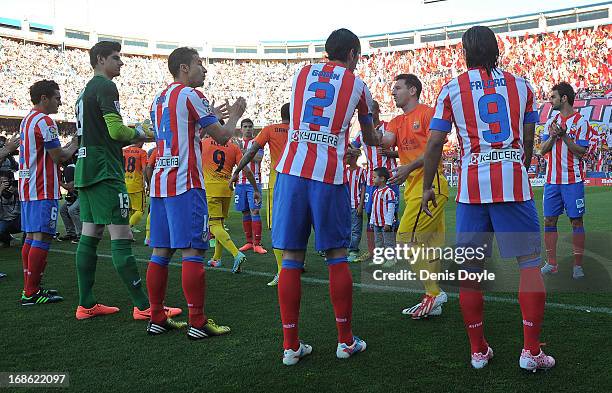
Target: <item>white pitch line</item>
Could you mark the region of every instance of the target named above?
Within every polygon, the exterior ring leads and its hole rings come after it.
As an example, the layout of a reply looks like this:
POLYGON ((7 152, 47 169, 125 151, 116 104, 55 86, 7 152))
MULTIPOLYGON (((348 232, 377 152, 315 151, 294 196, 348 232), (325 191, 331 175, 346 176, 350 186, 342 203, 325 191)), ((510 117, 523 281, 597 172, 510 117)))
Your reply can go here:
MULTIPOLYGON (((591 313, 599 313, 612 315, 612 308, 606 307, 597 307, 546 302, 546 307, 551 308, 555 308, 573 311, 581 311, 591 313)), ((368 289, 380 291, 391 292, 412 293, 421 294, 422 290, 393 286, 386 286, 371 284, 353 283, 354 287, 362 289, 368 289)), ((518 299, 494 296, 486 296, 483 298, 487 301, 514 304, 518 304, 518 299)), ((255 276, 274 277, 273 273, 245 270, 241 270, 241 274, 255 276)), ((302 282, 317 284, 328 285, 330 280, 302 277, 302 282)), ((52 249, 49 251, 75 256, 76 252, 58 249, 52 249)), ((231 269, 225 268, 212 268, 206 267, 207 270, 216 271, 221 271, 231 273, 231 269)), ((447 292, 448 297, 458 298, 460 294, 451 292, 447 292)), ((112 256, 107 254, 98 254, 98 257, 112 259, 112 256)), ((137 262, 148 263, 149 259, 136 258, 137 262)), ((169 265, 181 267, 181 263, 171 262, 169 265)))

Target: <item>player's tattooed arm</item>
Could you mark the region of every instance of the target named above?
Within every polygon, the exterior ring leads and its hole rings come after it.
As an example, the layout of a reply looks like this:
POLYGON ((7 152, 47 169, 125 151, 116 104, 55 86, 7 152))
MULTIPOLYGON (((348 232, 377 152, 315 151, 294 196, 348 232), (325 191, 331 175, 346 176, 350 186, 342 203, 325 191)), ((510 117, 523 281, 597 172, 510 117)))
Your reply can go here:
POLYGON ((263 160, 264 153, 262 148, 256 154, 253 159, 254 162, 259 163, 263 160))
POLYGON ((251 146, 244 154, 241 160, 238 164, 235 170, 231 180, 234 184, 238 179, 239 173, 252 161, 263 147, 256 141, 253 141, 251 146))
POLYGON ((535 136, 535 123, 528 123, 523 125, 523 135, 524 157, 524 166, 528 169, 530 166, 533 153, 534 140, 535 136))
POLYGON ((431 201, 434 207, 437 207, 437 202, 435 197, 435 193, 432 187, 433 181, 442 156, 443 147, 446 141, 448 134, 447 132, 435 130, 430 130, 430 136, 427 145, 423 161, 424 170, 423 189, 423 194, 421 206, 423 212, 429 216, 434 217, 429 209, 429 202, 431 201))

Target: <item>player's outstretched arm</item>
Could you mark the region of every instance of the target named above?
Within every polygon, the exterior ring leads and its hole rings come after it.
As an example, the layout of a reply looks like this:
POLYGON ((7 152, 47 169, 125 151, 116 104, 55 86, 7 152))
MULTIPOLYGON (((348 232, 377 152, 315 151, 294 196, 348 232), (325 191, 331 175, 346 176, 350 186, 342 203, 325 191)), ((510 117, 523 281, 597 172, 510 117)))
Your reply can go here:
POLYGON ((424 157, 422 156, 405 165, 402 165, 393 170, 393 176, 389 179, 389 183, 399 185, 403 184, 411 173, 415 170, 424 166, 424 157))
POLYGON ((434 190, 432 188, 433 181, 442 155, 443 147, 447 137, 448 133, 443 131, 430 130, 430 136, 427 145, 423 164, 424 168, 423 191, 422 203, 421 207, 424 213, 431 217, 433 216, 429 208, 429 201, 432 201, 433 207, 437 206, 434 190))
POLYGON ((248 167, 247 167, 243 169, 243 171, 247 178, 247 179, 253 188, 254 192, 254 200, 258 205, 261 201, 261 193, 253 173, 252 172, 248 167))
POLYGON ((1 148, 0 149, 0 162, 10 155, 19 148, 20 142, 20 134, 16 134, 6 141, 5 145, 1 148))
POLYGON ((238 121, 246 109, 246 101, 243 97, 239 97, 228 109, 229 116, 227 122, 223 126, 218 122, 213 123, 205 127, 203 131, 209 135, 218 143, 224 145, 230 140, 234 133, 238 121))
POLYGON ((254 140, 251 146, 244 154, 234 171, 233 177, 232 178, 234 182, 237 181, 239 174, 258 154, 262 147, 258 142, 254 140))
POLYGON ((523 131, 523 142, 525 154, 524 155, 524 166, 528 169, 530 166, 533 153, 534 140, 535 136, 535 123, 528 123, 524 124, 523 131))
POLYGON ((361 117, 359 120, 361 126, 363 143, 370 146, 381 146, 383 137, 375 131, 371 117, 365 117, 362 119, 361 117))
POLYGON ((78 148, 79 145, 77 136, 74 136, 72 140, 68 144, 63 147, 59 147, 52 149, 47 150, 50 156, 54 163, 60 164, 71 159, 78 148))

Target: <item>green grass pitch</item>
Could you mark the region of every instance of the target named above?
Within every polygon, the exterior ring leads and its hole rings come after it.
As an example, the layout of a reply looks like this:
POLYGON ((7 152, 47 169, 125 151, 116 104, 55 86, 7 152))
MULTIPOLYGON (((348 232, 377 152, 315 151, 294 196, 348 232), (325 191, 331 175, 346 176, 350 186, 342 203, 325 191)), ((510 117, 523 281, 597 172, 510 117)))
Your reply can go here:
MULTIPOLYGON (((485 304, 485 330, 488 341, 495 350, 495 357, 484 370, 472 370, 469 365, 469 347, 456 296, 449 299, 442 316, 420 321, 407 320, 399 311, 419 301, 418 293, 372 291, 355 286, 353 319, 354 333, 367 340, 367 352, 342 362, 335 357, 336 339, 335 323, 326 284, 327 272, 323 259, 310 248, 307 255, 307 271, 304 276, 301 314, 300 337, 314 347, 313 354, 294 367, 282 366, 282 331, 275 288, 266 287, 276 268, 270 245, 270 233, 264 229, 264 244, 271 252, 262 256, 248 252, 243 274, 234 275, 223 269, 208 269, 206 310, 210 317, 233 328, 230 335, 193 342, 183 332, 174 332, 158 337, 149 337, 145 331, 146 323, 132 320, 129 299, 107 256, 98 260, 95 292, 100 302, 121 307, 120 314, 78 322, 73 315, 78 302, 74 255, 76 244, 53 242, 44 279, 46 287, 58 289, 65 298, 63 303, 22 308, 18 303, 22 285, 20 248, 0 249, 0 270, 9 276, 0 282, 0 372, 54 371, 70 373, 70 391, 81 392, 105 391, 124 392, 277 392, 307 391, 388 392, 394 391, 457 392, 485 391, 490 392, 608 392, 612 384, 611 365, 608 348, 612 340, 612 298, 610 291, 549 293, 542 338, 547 344, 546 351, 557 358, 557 366, 548 372, 535 374, 522 372, 517 365, 523 338, 521 316, 515 293, 493 293, 495 299, 485 304)), ((589 232, 598 232, 601 239, 611 239, 612 189, 587 188, 587 245, 589 232)), ((186 308, 181 288, 179 260, 176 255, 170 267, 167 304, 186 308)), ((571 274, 571 240, 567 218, 561 217, 559 255, 562 276, 571 274)), ((143 245, 144 219, 133 247, 143 279, 150 250, 143 245)), ((227 223, 232 237, 239 247, 244 240, 240 215, 233 211, 227 223)), ((455 202, 447 204, 447 229, 453 232, 455 202)), ((355 285, 361 282, 361 265, 351 264, 355 285)), ((98 249, 101 254, 111 254, 107 236, 98 249)), ((535 189, 535 198, 541 214, 541 189, 535 189)), ((224 252, 224 268, 231 267, 229 255, 224 252)), ((609 260, 612 253, 609 242, 603 245, 609 260)), ((588 276, 591 257, 585 257, 585 270, 588 276)))

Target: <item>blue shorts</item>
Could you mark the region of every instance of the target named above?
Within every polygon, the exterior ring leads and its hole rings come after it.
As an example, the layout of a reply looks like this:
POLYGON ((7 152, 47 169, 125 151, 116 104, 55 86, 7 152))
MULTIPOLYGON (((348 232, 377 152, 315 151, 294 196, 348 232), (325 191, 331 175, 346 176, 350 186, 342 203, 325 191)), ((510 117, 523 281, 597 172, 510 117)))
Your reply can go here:
POLYGON ((508 258, 532 255, 541 251, 541 238, 538 214, 533 200, 522 202, 514 202, 479 204, 457 203, 456 216, 457 247, 485 247, 484 254, 491 257, 493 234, 497 239, 500 255, 504 258, 508 258))
POLYGON ((572 184, 545 184, 543 198, 543 208, 545 217, 557 217, 565 212, 569 218, 579 218, 583 216, 585 211, 584 182, 579 182, 572 184))
POLYGON ((40 232, 55 235, 56 233, 58 210, 59 205, 58 200, 52 199, 44 199, 46 200, 26 201, 21 201, 21 228, 23 232, 30 233, 35 233, 40 232))
MULTIPOLYGON (((374 192, 377 188, 377 186, 366 186, 366 190, 364 198, 365 210, 366 214, 370 215, 372 210, 373 200, 372 195, 373 197, 374 192)), ((400 190, 399 185, 388 185, 395 193, 396 197, 396 203, 395 212, 397 216, 399 210, 399 206, 400 190)))
POLYGON ((240 212, 258 209, 261 209, 263 203, 256 204, 253 197, 254 191, 253 186, 249 184, 239 184, 235 186, 234 197, 235 210, 240 212))
POLYGON ((150 247, 157 248, 186 249, 184 248, 209 249, 208 212, 205 189, 191 189, 184 193, 173 197, 150 197, 150 247))
POLYGON ((330 184, 285 174, 278 174, 274 190, 272 237, 273 248, 285 250, 306 250, 312 226, 315 233, 315 248, 319 251, 349 247, 351 232, 351 214, 349 189, 343 184, 330 184))

